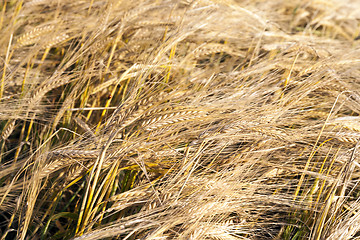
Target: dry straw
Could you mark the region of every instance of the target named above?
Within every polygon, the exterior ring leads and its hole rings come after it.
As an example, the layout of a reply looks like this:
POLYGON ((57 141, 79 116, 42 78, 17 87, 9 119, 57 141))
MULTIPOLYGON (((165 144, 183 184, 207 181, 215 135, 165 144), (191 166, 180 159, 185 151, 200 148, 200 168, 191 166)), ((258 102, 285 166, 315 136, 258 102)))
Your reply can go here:
POLYGON ((2 70, 0 108, 0 207, 1 211, 0 230, 2 239, 209 239, 354 239, 360 234, 359 219, 359 173, 358 144, 360 140, 359 72, 359 4, 355 1, 299 1, 177 1, 173 0, 127 1, 69 1, 16 0, 0 3, 0 56, 2 70))

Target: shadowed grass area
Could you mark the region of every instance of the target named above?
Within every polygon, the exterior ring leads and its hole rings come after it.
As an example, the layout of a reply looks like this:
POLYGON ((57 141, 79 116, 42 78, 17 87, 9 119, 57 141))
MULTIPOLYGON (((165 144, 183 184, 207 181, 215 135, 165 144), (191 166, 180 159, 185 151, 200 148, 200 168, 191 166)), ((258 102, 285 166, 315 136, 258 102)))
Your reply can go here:
POLYGON ((46 0, 9 0, 0 2, 0 231, 1 239, 206 239, 220 240, 251 239, 356 239, 360 237, 359 170, 360 110, 360 62, 359 57, 360 1, 275 0, 223 1, 214 0, 184 1, 46 0))

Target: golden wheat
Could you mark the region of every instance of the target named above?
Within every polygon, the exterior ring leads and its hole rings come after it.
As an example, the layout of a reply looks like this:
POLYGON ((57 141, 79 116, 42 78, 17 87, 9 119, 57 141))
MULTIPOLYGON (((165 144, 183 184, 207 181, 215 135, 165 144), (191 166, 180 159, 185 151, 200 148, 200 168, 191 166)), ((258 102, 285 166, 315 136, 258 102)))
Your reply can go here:
POLYGON ((0 234, 3 239, 276 239, 353 239, 359 235, 357 211, 359 167, 358 155, 360 102, 359 83, 359 4, 355 1, 299 1, 219 1, 156 0, 142 1, 69 1, 15 0, 0 3, 0 55, 2 62, 0 116, 1 163, 0 170, 0 234))

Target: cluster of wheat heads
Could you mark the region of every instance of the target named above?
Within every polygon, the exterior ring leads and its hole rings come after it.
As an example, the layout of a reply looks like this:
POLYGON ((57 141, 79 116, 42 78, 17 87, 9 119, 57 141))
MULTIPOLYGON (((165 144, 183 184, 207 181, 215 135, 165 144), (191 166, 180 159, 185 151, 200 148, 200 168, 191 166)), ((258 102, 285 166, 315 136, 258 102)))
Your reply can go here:
POLYGON ((360 108, 360 51, 357 37, 359 33, 360 5, 358 1, 272 0, 225 1, 209 0, 188 1, 164 0, 151 1, 85 0, 9 0, 0 2, 0 160, 0 239, 276 239, 355 239, 360 236, 359 170, 360 108))

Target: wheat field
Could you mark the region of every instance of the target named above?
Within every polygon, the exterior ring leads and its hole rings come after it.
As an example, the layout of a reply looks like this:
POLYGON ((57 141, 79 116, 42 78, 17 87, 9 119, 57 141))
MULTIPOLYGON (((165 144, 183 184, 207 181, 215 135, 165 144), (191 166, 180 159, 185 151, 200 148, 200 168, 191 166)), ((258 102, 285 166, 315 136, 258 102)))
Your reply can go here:
POLYGON ((2 0, 0 4, 0 229, 1 239, 75 239, 142 239, 226 240, 245 239, 306 239, 319 240, 360 239, 360 74, 360 0, 151 0, 147 1, 93 0, 2 0))

